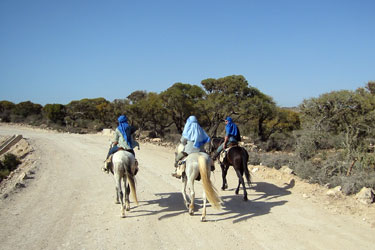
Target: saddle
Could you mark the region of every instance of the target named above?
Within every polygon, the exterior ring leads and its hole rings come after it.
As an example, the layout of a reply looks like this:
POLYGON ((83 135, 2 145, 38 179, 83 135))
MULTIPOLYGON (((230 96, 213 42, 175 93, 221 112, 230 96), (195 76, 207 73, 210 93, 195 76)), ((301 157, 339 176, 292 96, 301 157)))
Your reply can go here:
MULTIPOLYGON (((177 166, 176 169, 177 167, 176 174, 179 176, 184 176, 185 174, 186 164, 186 160, 185 160, 187 156, 187 155, 182 158, 182 159, 177 162, 177 166)), ((199 181, 201 178, 200 174, 198 174, 197 178, 195 180, 199 181)), ((215 166, 213 165, 211 165, 211 171, 214 171, 215 170, 215 166)))
POLYGON ((234 147, 238 146, 238 142, 230 142, 224 150, 222 150, 219 156, 219 161, 222 162, 223 162, 229 150, 233 147, 234 147))
MULTIPOLYGON (((113 175, 113 161, 112 163, 113 154, 111 154, 108 158, 104 163, 105 163, 104 168, 103 166, 102 171, 107 173, 111 172, 113 175)), ((135 159, 135 164, 131 166, 131 168, 127 170, 129 171, 130 169, 130 173, 134 176, 138 173, 139 170, 138 163, 137 159, 135 159)), ((122 147, 121 150, 124 150, 122 147)))

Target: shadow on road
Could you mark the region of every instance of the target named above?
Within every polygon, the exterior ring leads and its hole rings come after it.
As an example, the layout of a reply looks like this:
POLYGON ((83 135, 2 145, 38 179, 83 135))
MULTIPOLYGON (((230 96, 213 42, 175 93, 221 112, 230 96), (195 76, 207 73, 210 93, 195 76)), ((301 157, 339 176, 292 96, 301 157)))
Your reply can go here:
MULTIPOLYGON (((217 213, 210 209, 211 205, 207 202, 207 215, 214 215, 216 219, 206 220, 214 222, 217 221, 233 220, 233 223, 237 223, 257 216, 261 216, 269 213, 273 207, 284 205, 288 201, 284 200, 270 201, 290 194, 292 193, 288 190, 294 186, 293 182, 283 187, 279 187, 270 183, 260 182, 254 182, 251 189, 248 188, 249 201, 245 203, 242 199, 242 188, 238 195, 232 195, 220 196, 223 202, 221 211, 217 213)), ((159 197, 153 200, 140 201, 138 207, 132 212, 139 214, 135 216, 145 216, 158 214, 162 215, 157 219, 161 220, 187 213, 187 209, 184 204, 182 194, 178 192, 172 193, 158 193, 154 195, 159 197), (146 208, 151 205, 153 207, 157 206, 161 208, 157 210, 150 210, 146 208)), ((204 204, 200 196, 195 201, 195 216, 201 215, 201 210, 204 204)), ((234 188, 223 192, 234 192, 234 188)))
POLYGON ((171 193, 159 193, 155 194, 158 198, 153 200, 141 201, 140 200, 137 211, 133 210, 133 213, 140 213, 142 214, 137 216, 145 216, 159 214, 164 214, 158 218, 160 220, 176 216, 187 212, 183 199, 182 194, 177 192, 171 193), (148 210, 147 207, 151 205, 152 206, 156 205, 161 208, 157 210, 148 210))
MULTIPOLYGON (((279 187, 275 185, 269 183, 263 182, 254 182, 251 189, 248 189, 249 201, 245 203, 242 199, 242 189, 238 195, 234 195, 222 196, 223 203, 223 207, 222 209, 224 212, 217 214, 223 217, 213 221, 232 220, 234 224, 249 219, 253 217, 260 216, 270 213, 271 209, 276 206, 284 205, 287 201, 283 200, 279 201, 270 201, 270 200, 278 198, 289 195, 292 193, 288 190, 294 186, 294 181, 283 187, 279 187)), ((233 190, 228 190, 234 192, 234 188, 233 190)))

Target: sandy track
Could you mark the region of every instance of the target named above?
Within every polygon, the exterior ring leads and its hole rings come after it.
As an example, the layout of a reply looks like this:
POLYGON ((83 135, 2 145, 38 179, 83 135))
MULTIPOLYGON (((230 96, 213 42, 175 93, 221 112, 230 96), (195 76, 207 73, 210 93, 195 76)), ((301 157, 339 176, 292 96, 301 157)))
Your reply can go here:
MULTIPOLYGON (((194 216, 189 216, 186 210, 180 193, 181 185, 180 181, 170 176, 172 170, 174 154, 172 150, 149 144, 141 145, 141 150, 135 150, 140 164, 140 171, 137 177, 138 207, 133 202, 131 210, 124 219, 120 218, 120 207, 114 203, 115 194, 112 176, 101 173, 102 161, 107 152, 109 138, 101 135, 84 135, 66 134, 26 128, 0 125, 0 135, 22 134, 34 147, 35 173, 27 182, 26 188, 18 189, 0 202, 0 239, 1 249, 167 249, 344 249, 374 249, 373 241, 375 230, 370 224, 353 215, 341 215, 325 209, 324 205, 312 199, 304 199, 295 187, 280 184, 280 180, 264 180, 261 175, 253 174, 254 188, 249 191, 249 202, 242 202, 242 190, 237 197, 234 192, 237 181, 232 169, 229 172, 229 191, 219 191, 224 203, 221 212, 208 207, 206 223, 200 223, 201 207, 201 183, 196 183, 197 210, 194 216)), ((217 166, 213 179, 215 186, 219 189, 221 182, 221 173, 217 166)))

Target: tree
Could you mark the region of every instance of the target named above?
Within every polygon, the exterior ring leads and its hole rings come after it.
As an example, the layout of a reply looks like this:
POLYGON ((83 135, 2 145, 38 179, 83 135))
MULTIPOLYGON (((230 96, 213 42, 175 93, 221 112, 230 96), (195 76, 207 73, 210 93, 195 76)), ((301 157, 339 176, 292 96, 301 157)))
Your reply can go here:
POLYGON ((5 122, 10 122, 11 120, 10 116, 12 113, 15 106, 15 104, 11 102, 4 100, 5 101, 0 101, 0 121, 5 122))
POLYGON ((185 121, 191 115, 195 115, 199 119, 200 114, 199 110, 200 108, 198 104, 202 99, 205 94, 204 90, 198 86, 194 85, 187 84, 181 83, 175 83, 175 84, 160 94, 161 99, 164 107, 168 113, 171 117, 179 133, 182 133, 185 121))
POLYGON ((246 96, 250 89, 246 80, 243 76, 238 76, 234 75, 222 78, 216 79, 211 78, 203 80, 201 83, 204 87, 208 94, 205 103, 205 108, 208 112, 206 117, 209 121, 211 130, 210 133, 212 136, 216 136, 219 125, 224 120, 226 116, 231 116, 238 113, 240 103, 246 96))
POLYGON ((145 104, 146 106, 148 93, 144 91, 141 94, 138 90, 130 95, 129 95, 127 100, 125 100, 125 101, 121 103, 124 104, 122 111, 124 111, 120 114, 122 114, 126 113, 131 121, 132 125, 138 127, 139 131, 139 133, 143 130, 147 129, 148 116, 147 115, 145 110, 144 109, 145 104), (125 102, 126 102, 127 105, 125 105, 125 102))
POLYGON ((43 113, 46 118, 54 123, 63 124, 66 113, 65 108, 65 106, 61 104, 46 104, 43 108, 43 113))
POLYGON ((270 121, 275 119, 278 115, 277 105, 273 102, 272 98, 261 93, 258 94, 251 98, 249 98, 241 103, 240 117, 242 118, 243 122, 250 122, 255 125, 251 130, 256 133, 259 139, 264 142, 268 139, 270 135, 276 131, 276 127, 277 123, 273 124, 273 126, 268 128, 267 132, 267 124, 270 125, 270 121))
POLYGON ((207 118, 210 122, 211 131, 211 135, 215 136, 220 123, 224 120, 226 116, 235 116, 236 120, 241 123, 247 122, 250 120, 257 120, 257 125, 258 133, 262 140, 267 140, 264 131, 264 122, 268 119, 272 119, 275 114, 276 106, 271 97, 269 97, 259 91, 257 88, 249 86, 247 81, 242 75, 234 75, 216 79, 209 78, 201 82, 208 94, 208 95, 205 101, 205 108, 207 111, 207 118))
POLYGON ((374 95, 375 93, 375 81, 369 81, 366 86, 366 88, 370 93, 374 95))
POLYGON ((341 90, 343 91, 335 91, 324 94, 317 98, 312 98, 304 101, 300 106, 303 122, 305 127, 307 126, 313 130, 325 132, 334 135, 342 134, 345 139, 342 142, 347 153, 348 161, 357 158, 358 154, 368 149, 368 139, 375 137, 375 96, 361 88, 355 91, 341 90))
POLYGON ((133 92, 126 98, 131 102, 129 103, 134 104, 143 99, 147 97, 147 93, 146 91, 142 91, 138 90, 133 92))
POLYGON ((43 107, 39 104, 35 104, 29 101, 25 101, 27 102, 22 102, 15 105, 13 111, 13 113, 22 117, 25 118, 28 116, 41 114, 42 110, 43 107))
POLYGON ((108 118, 111 122, 112 127, 116 127, 117 125, 117 119, 120 115, 127 114, 130 106, 130 101, 127 99, 115 99, 111 104, 111 114, 109 114, 109 118, 108 118))
POLYGON ((166 128, 170 127, 170 126, 174 123, 170 120, 167 109, 163 106, 162 98, 161 100, 160 95, 150 92, 147 97, 142 104, 143 104, 143 109, 146 113, 147 120, 149 121, 152 129, 158 136, 163 137, 166 128))

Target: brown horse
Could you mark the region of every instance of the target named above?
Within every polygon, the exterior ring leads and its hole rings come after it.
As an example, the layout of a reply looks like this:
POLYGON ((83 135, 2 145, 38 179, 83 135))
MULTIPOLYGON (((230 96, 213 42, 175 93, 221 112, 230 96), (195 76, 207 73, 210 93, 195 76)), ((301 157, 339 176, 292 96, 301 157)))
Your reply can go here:
MULTIPOLYGON (((234 166, 233 167, 239 179, 238 185, 235 191, 237 195, 239 192, 240 186, 242 183, 244 194, 244 198, 243 196, 244 201, 248 201, 246 188, 243 176, 245 173, 246 181, 250 189, 250 176, 247 165, 248 160, 249 156, 245 148, 241 147, 236 144, 233 145, 229 145, 229 149, 228 149, 224 158, 221 162, 218 156, 218 161, 220 165, 222 170, 222 174, 223 184, 221 188, 223 191, 228 187, 226 178, 227 172, 230 166, 234 166)), ((215 154, 217 149, 224 141, 224 139, 219 137, 213 137, 210 142, 209 148, 209 152, 211 156, 215 154)))

